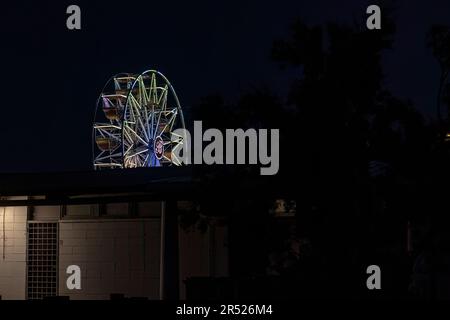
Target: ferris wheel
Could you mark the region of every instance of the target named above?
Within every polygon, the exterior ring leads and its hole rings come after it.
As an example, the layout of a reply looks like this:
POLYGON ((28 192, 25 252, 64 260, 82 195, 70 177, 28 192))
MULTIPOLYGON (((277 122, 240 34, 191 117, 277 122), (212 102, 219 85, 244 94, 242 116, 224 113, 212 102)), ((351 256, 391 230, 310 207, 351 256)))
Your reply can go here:
POLYGON ((178 99, 174 89, 166 77, 156 70, 148 70, 139 75, 122 73, 116 75, 109 79, 97 101, 93 130, 93 163, 94 169, 130 168, 143 167, 154 167, 175 165, 179 166, 183 163, 175 154, 176 149, 181 148, 185 140, 185 136, 173 132, 177 129, 185 128, 183 113, 178 99))

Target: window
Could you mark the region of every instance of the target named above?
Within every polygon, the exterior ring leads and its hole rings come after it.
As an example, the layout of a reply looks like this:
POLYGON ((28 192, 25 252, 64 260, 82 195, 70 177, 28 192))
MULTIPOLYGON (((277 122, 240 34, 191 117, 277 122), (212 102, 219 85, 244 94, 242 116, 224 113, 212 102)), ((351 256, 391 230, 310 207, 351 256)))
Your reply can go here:
POLYGON ((51 296, 56 296, 58 291, 58 228, 57 223, 37 222, 28 222, 28 229, 27 258, 27 299, 40 299, 51 296))

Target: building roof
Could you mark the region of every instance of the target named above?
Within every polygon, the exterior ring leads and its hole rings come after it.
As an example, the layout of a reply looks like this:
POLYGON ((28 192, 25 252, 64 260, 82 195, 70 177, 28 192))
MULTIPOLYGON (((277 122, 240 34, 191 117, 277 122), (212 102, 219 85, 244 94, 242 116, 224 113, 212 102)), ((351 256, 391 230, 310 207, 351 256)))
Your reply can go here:
POLYGON ((0 174, 0 197, 4 198, 0 202, 6 206, 13 202, 17 205, 22 204, 49 204, 72 203, 86 203, 86 199, 92 199, 92 202, 97 202, 96 196, 115 202, 125 200, 121 198, 137 197, 158 199, 167 198, 167 194, 180 192, 182 190, 188 190, 192 185, 191 170, 187 167, 165 167, 163 168, 140 168, 121 170, 82 171, 72 172, 41 172, 19 173, 6 173, 0 174), (11 197, 22 196, 21 200, 11 200, 11 197), (23 200, 23 196, 28 196, 28 200, 23 200))
POLYGON ((285 194, 287 189, 276 183, 276 177, 253 175, 242 175, 242 170, 227 166, 187 166, 181 167, 143 168, 107 170, 96 171, 60 172, 6 173, 0 174, 0 206, 37 205, 82 204, 105 202, 115 202, 169 200, 186 200, 201 199, 202 197, 226 199, 231 197, 260 198, 270 196, 274 197, 285 194), (22 198, 10 198, 20 196, 22 198))

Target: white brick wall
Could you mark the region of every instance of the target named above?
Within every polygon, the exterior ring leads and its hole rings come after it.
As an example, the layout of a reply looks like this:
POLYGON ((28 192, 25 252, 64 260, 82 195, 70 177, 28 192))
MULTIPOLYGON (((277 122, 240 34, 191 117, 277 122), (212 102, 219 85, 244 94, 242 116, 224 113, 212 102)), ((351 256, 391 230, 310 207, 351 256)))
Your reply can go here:
POLYGON ((59 294, 68 296, 72 299, 109 299, 111 293, 121 293, 129 297, 148 297, 152 299, 159 299, 160 224, 159 219, 153 220, 119 220, 73 221, 60 221, 60 244, 59 277, 60 281, 59 294), (66 267, 72 264, 80 266, 82 273, 82 290, 68 290, 66 286, 66 267))
POLYGON ((0 294, 3 299, 25 299, 26 295, 25 291, 26 285, 26 231, 27 207, 9 207, 7 208, 0 208, 0 294), (5 223, 3 227, 3 213, 5 213, 5 223), (3 234, 3 229, 6 232, 3 234), (6 239, 4 242, 4 235, 6 239))
MULTIPOLYGON (((80 220, 76 221, 64 220, 59 223, 60 240, 59 247, 59 295, 68 295, 73 299, 109 299, 110 293, 122 293, 128 296, 146 296, 152 299, 159 299, 160 231, 160 219, 123 220, 80 220), (72 264, 78 264, 82 270, 82 291, 69 291, 66 287, 66 267, 72 264)), ((5 207, 5 259, 3 259, 3 208, 0 208, 0 294, 3 299, 26 299, 26 241, 27 207, 5 207)), ((209 275, 208 264, 208 237, 197 232, 186 234, 180 230, 180 280, 189 275, 209 275)), ((35 207, 35 219, 58 221, 60 209, 57 205, 56 206, 35 207)), ((219 274, 227 274, 225 261, 216 261, 216 267, 219 274)), ((215 235, 221 238, 220 232, 215 235)), ((150 204, 156 209, 157 205, 150 204)), ((182 292, 184 286, 181 282, 182 292)))

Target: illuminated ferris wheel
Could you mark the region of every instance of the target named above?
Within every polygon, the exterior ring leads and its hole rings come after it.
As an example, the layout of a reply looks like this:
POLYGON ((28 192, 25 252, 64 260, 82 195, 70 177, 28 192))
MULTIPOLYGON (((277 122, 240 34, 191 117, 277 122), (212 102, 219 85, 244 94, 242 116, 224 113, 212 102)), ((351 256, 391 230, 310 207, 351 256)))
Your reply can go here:
POLYGON ((117 168, 153 167, 175 165, 181 165, 181 160, 177 158, 173 151, 182 147, 185 137, 174 132, 178 128, 185 128, 182 110, 174 89, 166 77, 156 70, 148 70, 139 75, 129 74, 117 74, 108 81, 98 99, 93 127, 93 161, 94 169, 117 168))

